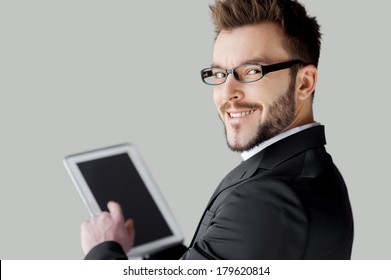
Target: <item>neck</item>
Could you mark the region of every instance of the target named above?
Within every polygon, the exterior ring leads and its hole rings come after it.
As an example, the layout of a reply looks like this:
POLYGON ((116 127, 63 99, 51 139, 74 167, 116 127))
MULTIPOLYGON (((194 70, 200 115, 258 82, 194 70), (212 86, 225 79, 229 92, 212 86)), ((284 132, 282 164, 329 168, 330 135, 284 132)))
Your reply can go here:
POLYGON ((312 106, 308 106, 308 104, 307 104, 303 106, 299 106, 297 109, 295 117, 293 121, 289 127, 286 130, 300 126, 312 123, 314 122, 314 118, 313 113, 312 106))
POLYGON ((291 124, 286 130, 287 130, 297 127, 312 123, 314 122, 314 120, 313 116, 311 116, 309 117, 297 119, 294 120, 291 124))

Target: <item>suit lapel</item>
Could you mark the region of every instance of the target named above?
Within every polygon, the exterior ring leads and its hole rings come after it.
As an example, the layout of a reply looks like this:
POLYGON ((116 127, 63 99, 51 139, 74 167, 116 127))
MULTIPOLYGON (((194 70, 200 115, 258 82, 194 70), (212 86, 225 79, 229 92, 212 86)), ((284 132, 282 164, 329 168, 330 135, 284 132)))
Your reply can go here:
POLYGON ((226 175, 217 188, 209 202, 207 208, 209 208, 210 203, 212 203, 218 194, 227 188, 243 181, 249 178, 254 174, 258 167, 263 157, 263 152, 260 152, 252 157, 246 161, 244 161, 231 171, 231 172, 226 175))
POLYGON ((197 227, 196 232, 189 246, 192 247, 195 241, 198 240, 200 234, 204 234, 200 230, 201 223, 204 219, 206 213, 220 193, 229 187, 234 185, 247 179, 251 177, 257 169, 258 166, 263 156, 262 151, 252 157, 246 161, 244 161, 230 172, 226 176, 221 182, 214 193, 209 201, 205 210, 197 227))

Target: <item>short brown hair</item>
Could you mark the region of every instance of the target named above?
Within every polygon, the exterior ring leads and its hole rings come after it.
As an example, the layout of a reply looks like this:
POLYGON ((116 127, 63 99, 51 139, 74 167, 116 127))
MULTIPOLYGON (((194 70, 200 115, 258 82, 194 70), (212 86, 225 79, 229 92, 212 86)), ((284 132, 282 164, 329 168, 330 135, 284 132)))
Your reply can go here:
POLYGON ((283 29, 286 36, 285 47, 292 57, 292 59, 300 59, 309 64, 318 65, 321 43, 321 38, 320 27, 315 17, 310 17, 307 13, 304 6, 295 0, 216 0, 214 4, 210 6, 211 12, 217 35, 224 29, 232 29, 238 27, 265 22, 272 22, 277 24, 283 29))

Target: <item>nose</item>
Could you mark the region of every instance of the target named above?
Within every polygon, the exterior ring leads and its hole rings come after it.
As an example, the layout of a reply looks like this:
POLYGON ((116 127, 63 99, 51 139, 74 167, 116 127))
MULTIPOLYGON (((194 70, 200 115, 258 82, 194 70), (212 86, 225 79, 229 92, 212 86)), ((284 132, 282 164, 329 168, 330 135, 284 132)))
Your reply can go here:
POLYGON ((220 92, 221 96, 224 100, 225 101, 237 101, 243 98, 244 94, 242 87, 243 87, 243 84, 236 80, 233 74, 228 75, 226 81, 222 84, 216 87, 220 87, 220 92))

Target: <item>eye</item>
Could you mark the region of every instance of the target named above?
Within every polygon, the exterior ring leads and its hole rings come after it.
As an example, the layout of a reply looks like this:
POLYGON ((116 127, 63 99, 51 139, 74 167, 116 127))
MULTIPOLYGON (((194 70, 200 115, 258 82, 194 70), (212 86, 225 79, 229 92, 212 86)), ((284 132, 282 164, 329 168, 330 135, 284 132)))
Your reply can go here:
POLYGON ((218 79, 224 79, 226 75, 226 73, 224 72, 215 72, 214 75, 215 78, 218 79))
POLYGON ((259 68, 249 68, 248 70, 247 68, 246 75, 256 75, 262 72, 261 71, 259 68))

